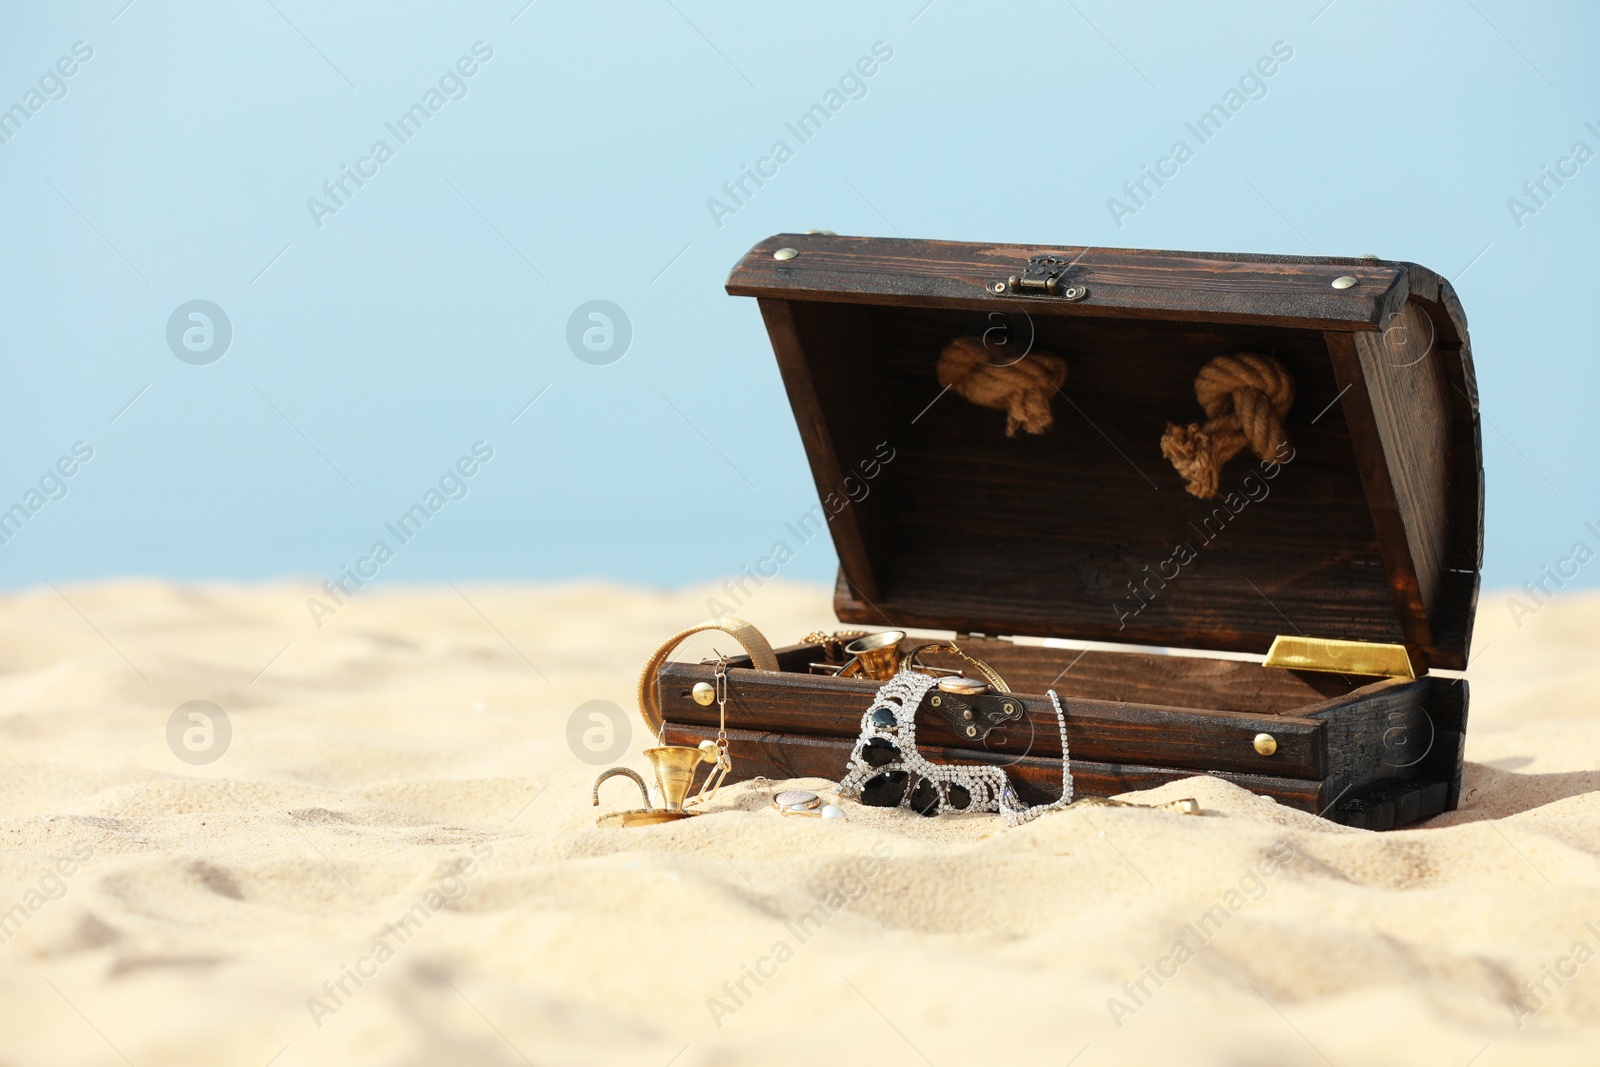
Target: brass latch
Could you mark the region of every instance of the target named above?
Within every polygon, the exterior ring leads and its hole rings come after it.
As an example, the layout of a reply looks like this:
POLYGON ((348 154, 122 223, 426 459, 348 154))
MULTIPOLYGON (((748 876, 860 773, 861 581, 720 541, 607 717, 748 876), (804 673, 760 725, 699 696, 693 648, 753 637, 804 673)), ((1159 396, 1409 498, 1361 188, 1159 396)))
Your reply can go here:
POLYGON ((1274 640, 1265 660, 1265 666, 1287 669, 1411 679, 1416 677, 1410 658, 1403 645, 1279 635, 1274 640))
POLYGON ((1065 279, 1066 272, 1073 265, 1073 261, 1061 255, 1046 254, 1030 257, 1026 268, 1019 274, 1011 275, 1006 281, 995 281, 989 285, 989 290, 997 295, 1005 293, 1060 296, 1070 301, 1082 300, 1087 294, 1087 287, 1081 284, 1068 284, 1065 279))

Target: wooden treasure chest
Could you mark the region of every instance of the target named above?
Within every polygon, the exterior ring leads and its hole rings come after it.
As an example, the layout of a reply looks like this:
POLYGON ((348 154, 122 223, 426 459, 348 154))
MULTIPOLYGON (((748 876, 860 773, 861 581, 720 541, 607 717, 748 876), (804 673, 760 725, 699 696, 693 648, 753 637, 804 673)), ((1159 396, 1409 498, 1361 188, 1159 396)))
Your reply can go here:
MULTIPOLYGON (((821 498, 809 521, 830 530, 840 563, 834 610, 849 628, 954 631, 954 643, 1001 674, 1022 711, 975 741, 957 722, 919 720, 918 737, 930 760, 1002 765, 1023 799, 1038 804, 1060 793, 1060 740, 1048 689, 1062 697, 1078 794, 1111 795, 1203 773, 1354 827, 1389 829, 1455 809, 1459 800, 1468 697, 1465 669, 1479 581, 1484 512, 1480 434, 1466 317, 1448 281, 1416 264, 1378 260, 920 241, 783 233, 756 245, 731 272, 726 291, 758 300, 821 498)), ((841 777, 877 681, 839 676, 845 635, 779 647, 776 672, 729 664, 726 715, 736 778, 841 777)), ((719 707, 696 700, 695 683, 712 681, 710 664, 667 663, 653 682, 667 742, 693 744, 717 736, 719 707)), ((926 663, 958 672, 967 662, 936 653, 926 663)))

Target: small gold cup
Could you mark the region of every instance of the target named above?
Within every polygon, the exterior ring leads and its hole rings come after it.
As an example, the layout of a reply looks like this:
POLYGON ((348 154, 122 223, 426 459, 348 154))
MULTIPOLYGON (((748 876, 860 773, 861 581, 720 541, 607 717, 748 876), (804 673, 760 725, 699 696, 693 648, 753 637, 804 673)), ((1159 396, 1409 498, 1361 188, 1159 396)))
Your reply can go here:
POLYGON ((682 812, 697 768, 706 759, 706 753, 698 747, 668 745, 646 749, 644 754, 652 764, 659 793, 665 810, 672 812, 682 812))
POLYGON ((650 798, 644 780, 631 769, 619 767, 607 770, 598 777, 593 787, 593 804, 599 805, 599 785, 612 776, 626 776, 637 784, 647 807, 604 814, 596 821, 599 826, 635 826, 654 825, 692 817, 698 813, 685 810, 685 805, 698 765, 702 762, 717 763, 717 749, 708 742, 709 747, 666 745, 645 749, 644 754, 651 762, 662 807, 650 807, 650 798))
POLYGON ((899 670, 901 658, 899 648, 906 635, 903 631, 887 630, 861 637, 845 646, 844 651, 853 657, 839 672, 840 677, 864 676, 875 681, 885 682, 893 678, 899 670))

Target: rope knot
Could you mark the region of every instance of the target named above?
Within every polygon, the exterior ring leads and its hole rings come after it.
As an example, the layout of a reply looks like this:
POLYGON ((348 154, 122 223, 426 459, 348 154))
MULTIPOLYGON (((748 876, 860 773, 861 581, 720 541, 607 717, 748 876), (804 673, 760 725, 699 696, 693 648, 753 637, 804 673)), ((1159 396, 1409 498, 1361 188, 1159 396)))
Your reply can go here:
POLYGON ((990 361, 989 354, 979 339, 963 336, 951 341, 943 350, 937 368, 938 380, 943 387, 954 390, 972 403, 1007 412, 1006 436, 1015 436, 1019 427, 1031 434, 1042 434, 1053 424, 1050 397, 1067 379, 1067 365, 1060 357, 1044 352, 1033 352, 1012 364, 998 365, 990 361))
POLYGON ((1283 422, 1294 400, 1294 383, 1287 369, 1274 357, 1243 353, 1215 357, 1203 367, 1195 381, 1195 394, 1209 421, 1185 426, 1169 423, 1161 441, 1162 453, 1185 479, 1188 493, 1203 499, 1216 498, 1221 468, 1247 446, 1262 461, 1273 459, 1288 441, 1283 422))

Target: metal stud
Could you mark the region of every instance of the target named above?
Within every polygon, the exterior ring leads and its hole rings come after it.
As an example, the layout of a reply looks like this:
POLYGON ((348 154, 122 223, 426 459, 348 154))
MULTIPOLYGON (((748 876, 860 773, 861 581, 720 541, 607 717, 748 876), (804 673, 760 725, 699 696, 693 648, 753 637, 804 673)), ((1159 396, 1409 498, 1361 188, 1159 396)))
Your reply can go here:
POLYGON ((968 737, 975 737, 977 732, 976 727, 972 726, 967 726, 965 732, 968 737))
POLYGON ((691 691, 692 697, 697 704, 704 706, 710 706, 716 700, 716 689, 712 684, 702 681, 694 684, 691 691))
POLYGON ((1331 284, 1333 288, 1341 290, 1347 289, 1353 287, 1359 283, 1355 277, 1346 275, 1334 279, 1331 284))
POLYGON ((780 261, 786 261, 794 258, 799 254, 797 250, 791 247, 784 247, 777 250, 773 253, 773 258, 780 261))
POLYGON ((1373 262, 1381 262, 1380 258, 1376 253, 1362 253, 1359 258, 1364 261, 1373 262))
POLYGON ((1273 735, 1263 732, 1256 735, 1253 743, 1255 751, 1262 756, 1271 756, 1277 751, 1277 743, 1273 735))

